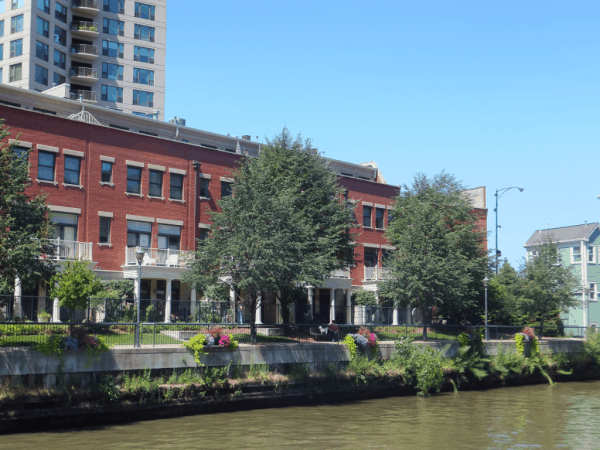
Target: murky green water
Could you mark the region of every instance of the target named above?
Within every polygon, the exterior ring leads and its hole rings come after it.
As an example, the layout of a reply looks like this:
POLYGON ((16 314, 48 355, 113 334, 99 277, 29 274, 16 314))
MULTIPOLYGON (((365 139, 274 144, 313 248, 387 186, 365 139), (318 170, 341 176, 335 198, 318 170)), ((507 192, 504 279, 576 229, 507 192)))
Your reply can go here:
POLYGON ((171 449, 175 448, 190 449, 274 449, 278 448, 301 449, 362 449, 379 448, 402 449, 516 449, 526 448, 600 449, 600 382, 560 383, 554 387, 544 385, 473 392, 446 393, 430 398, 402 397, 310 407, 297 407, 195 416, 88 429, 0 436, 0 448, 13 449, 171 449))

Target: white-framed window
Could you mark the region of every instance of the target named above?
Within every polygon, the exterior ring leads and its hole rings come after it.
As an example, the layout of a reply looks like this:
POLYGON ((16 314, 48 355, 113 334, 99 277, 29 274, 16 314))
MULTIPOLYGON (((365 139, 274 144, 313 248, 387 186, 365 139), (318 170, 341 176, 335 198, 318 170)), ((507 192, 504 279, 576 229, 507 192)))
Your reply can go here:
POLYGON ((595 282, 590 282, 589 285, 590 290, 589 297, 590 298, 588 298, 590 302, 597 302, 598 300, 597 283, 595 282))
POLYGON ((538 256, 539 256, 539 249, 531 249, 529 253, 529 259, 532 260, 538 256))
POLYGON ((588 248, 588 254, 587 258, 588 263, 596 264, 596 246, 594 245, 589 245, 588 248))
POLYGON ((579 245, 578 245, 571 247, 571 262, 574 263, 580 263, 581 261, 581 249, 579 245))

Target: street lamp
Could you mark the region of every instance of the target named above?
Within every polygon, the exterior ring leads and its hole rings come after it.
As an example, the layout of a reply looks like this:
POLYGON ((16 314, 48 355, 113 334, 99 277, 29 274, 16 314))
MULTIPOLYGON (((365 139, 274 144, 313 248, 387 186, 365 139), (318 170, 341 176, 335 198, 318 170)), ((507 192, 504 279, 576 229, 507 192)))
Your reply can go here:
POLYGON ((141 267, 142 261, 145 255, 145 252, 141 250, 137 250, 135 254, 137 261, 138 265, 137 284, 136 294, 137 300, 137 320, 135 334, 135 347, 140 347, 140 324, 141 294, 141 267))
POLYGON ((495 193, 495 198, 496 196, 495 203, 496 205, 494 209, 495 213, 496 220, 495 241, 495 269, 496 275, 498 272, 498 257, 500 256, 498 248, 498 227, 499 229, 498 220, 498 200, 503 194, 509 190, 514 189, 519 189, 520 193, 524 191, 524 188, 516 187, 506 187, 508 188, 497 189, 495 193))
POLYGON ((483 281, 485 292, 485 340, 487 341, 489 340, 488 327, 488 314, 487 293, 487 288, 489 280, 487 276, 483 279, 483 281))

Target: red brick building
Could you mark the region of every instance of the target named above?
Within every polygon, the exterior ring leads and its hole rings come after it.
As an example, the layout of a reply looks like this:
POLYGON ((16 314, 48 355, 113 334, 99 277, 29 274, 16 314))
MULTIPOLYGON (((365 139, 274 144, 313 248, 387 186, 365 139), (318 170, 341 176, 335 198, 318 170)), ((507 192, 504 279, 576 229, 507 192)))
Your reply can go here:
MULTIPOLYGON (((57 261, 86 260, 102 279, 137 279, 136 248, 141 247, 146 251, 142 265, 141 299, 160 299, 166 301, 165 320, 169 320, 172 301, 187 301, 193 310, 197 295, 181 280, 197 240, 203 238, 209 225, 209 211, 217 210, 219 200, 230 192, 231 171, 242 158, 256 156, 261 144, 247 137, 225 136, 152 120, 63 99, 0 85, 0 116, 10 128, 11 140, 20 134, 18 146, 31 149, 30 159, 31 193, 46 192, 55 225, 55 242, 58 246, 57 261)), ((356 203, 355 214, 360 227, 357 233, 356 266, 347 271, 338 271, 321 286, 308 290, 307 299, 314 311, 349 305, 351 291, 361 288, 375 291, 383 276, 382 255, 391 248, 384 236, 393 199, 399 192, 399 188, 382 182, 383 178, 376 167, 329 160, 330 166, 339 176, 340 184, 346 188, 348 200, 356 203)), ((257 313, 257 320, 272 321, 266 307, 257 313)), ((41 286, 36 295, 45 296, 45 288, 41 286)), ((58 308, 55 303, 54 316, 58 320, 58 308)), ((481 213, 482 226, 487 214, 481 213)))

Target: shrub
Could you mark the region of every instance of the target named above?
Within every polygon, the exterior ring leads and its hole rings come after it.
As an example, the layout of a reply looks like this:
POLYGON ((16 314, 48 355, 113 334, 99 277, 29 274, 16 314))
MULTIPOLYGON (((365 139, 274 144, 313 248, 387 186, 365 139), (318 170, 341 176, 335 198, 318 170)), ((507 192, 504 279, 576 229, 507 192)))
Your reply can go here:
POLYGON ((407 384, 415 387, 419 396, 428 396, 433 392, 439 392, 444 382, 443 365, 443 358, 440 352, 434 350, 430 347, 421 347, 413 346, 408 339, 401 338, 396 344, 396 349, 394 353, 394 360, 395 364, 401 367, 403 378, 407 384))
POLYGON ((64 350, 63 337, 55 335, 51 335, 43 338, 42 341, 35 346, 36 350, 47 355, 61 355, 64 350))
POLYGON ((202 334, 198 334, 192 337, 189 341, 184 343, 185 347, 193 351, 195 361, 198 365, 202 365, 200 360, 200 356, 206 354, 204 347, 206 340, 206 336, 202 334))
POLYGON ((348 347, 350 354, 352 360, 356 357, 358 348, 356 343, 355 340, 352 335, 348 334, 343 340, 342 343, 343 343, 348 347))
POLYGON ((352 299, 353 305, 360 306, 377 306, 377 300, 374 293, 369 291, 362 290, 358 290, 352 294, 352 299))

